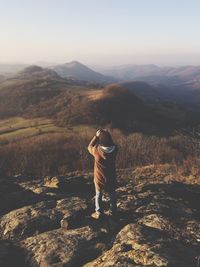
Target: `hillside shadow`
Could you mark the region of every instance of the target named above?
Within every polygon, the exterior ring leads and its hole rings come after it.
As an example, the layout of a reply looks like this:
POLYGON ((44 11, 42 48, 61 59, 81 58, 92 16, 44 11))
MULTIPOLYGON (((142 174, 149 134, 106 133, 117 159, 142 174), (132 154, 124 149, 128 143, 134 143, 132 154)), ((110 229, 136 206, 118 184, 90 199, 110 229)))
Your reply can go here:
POLYGON ((0 215, 3 215, 15 209, 21 208, 21 207, 41 201, 41 196, 32 192, 31 190, 27 190, 22 187, 14 182, 10 180, 4 179, 5 180, 0 180, 0 215))
POLYGON ((142 226, 141 233, 142 234, 140 244, 150 244, 151 246, 151 251, 162 257, 164 259, 170 264, 166 265, 170 267, 175 267, 180 266, 180 263, 182 263, 181 266, 187 267, 196 266, 198 256, 200 251, 199 249, 199 245, 198 244, 194 244, 188 243, 184 240, 179 240, 175 238, 174 238, 166 232, 166 231, 150 227, 142 226))
POLYGON ((35 267, 39 267, 39 265, 36 261, 32 260, 31 266, 27 264, 26 259, 26 255, 27 251, 26 250, 21 248, 15 243, 11 241, 5 240, 0 240, 0 266, 3 267, 30 267, 34 265, 35 267))
POLYGON ((183 203, 183 202, 187 204, 187 206, 198 210, 200 213, 200 205, 199 207, 200 199, 200 185, 196 184, 187 184, 179 182, 174 181, 169 184, 150 184, 146 185, 142 188, 141 192, 144 192, 149 190, 152 192, 161 196, 165 196, 169 198, 173 198, 183 203))
POLYGON ((49 187, 41 186, 44 190, 39 193, 36 193, 31 190, 31 184, 29 189, 25 188, 15 181, 11 178, 0 179, 0 216, 1 216, 13 210, 21 208, 25 206, 35 204, 38 202, 50 200, 60 199, 68 197, 77 196, 86 199, 90 199, 94 194, 94 186, 90 179, 85 179, 85 181, 82 176, 74 177, 63 178, 57 187, 49 187))

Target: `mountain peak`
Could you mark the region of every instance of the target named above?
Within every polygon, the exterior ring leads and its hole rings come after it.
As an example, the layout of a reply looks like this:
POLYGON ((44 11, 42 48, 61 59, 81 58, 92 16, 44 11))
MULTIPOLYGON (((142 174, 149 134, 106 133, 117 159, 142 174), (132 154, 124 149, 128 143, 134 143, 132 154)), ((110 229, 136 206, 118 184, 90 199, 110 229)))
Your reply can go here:
POLYGON ((78 61, 74 60, 74 61, 64 63, 67 65, 85 65, 83 64, 78 61))
POLYGON ((33 73, 42 71, 44 69, 41 67, 36 65, 33 65, 29 66, 23 69, 20 73, 33 74, 33 73))
POLYGON ((96 72, 85 65, 77 61, 71 61, 71 62, 60 65, 54 66, 53 69, 62 77, 67 78, 71 78, 77 80, 90 82, 99 83, 110 83, 115 81, 113 78, 105 76, 97 72, 96 72))
POLYGON ((47 68, 43 68, 39 66, 35 65, 32 65, 25 68, 17 74, 20 76, 25 77, 31 78, 30 77, 47 78, 60 79, 59 75, 53 70, 47 68))
POLYGON ((80 68, 79 69, 81 68, 82 69, 93 71, 87 67, 87 66, 83 64, 78 61, 72 61, 68 63, 66 63, 63 65, 69 68, 74 69, 80 68))

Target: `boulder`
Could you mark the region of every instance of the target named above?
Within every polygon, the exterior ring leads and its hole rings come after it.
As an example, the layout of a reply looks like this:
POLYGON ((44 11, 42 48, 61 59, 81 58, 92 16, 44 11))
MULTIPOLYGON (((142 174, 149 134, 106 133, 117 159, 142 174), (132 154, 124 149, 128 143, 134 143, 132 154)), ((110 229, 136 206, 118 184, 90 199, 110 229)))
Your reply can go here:
POLYGON ((64 183, 64 179, 56 177, 51 177, 53 178, 47 177, 44 179, 44 186, 52 188, 57 188, 62 187, 62 186, 64 183))
POLYGON ((10 212, 0 218, 0 224, 1 230, 0 232, 1 238, 17 239, 18 240, 23 239, 26 237, 54 229, 58 228, 64 223, 60 223, 64 217, 65 223, 69 223, 63 227, 67 228, 74 227, 81 218, 87 208, 85 201, 77 197, 72 197, 60 200, 43 201, 36 204, 23 207, 10 212))
MULTIPOLYGON (((118 213, 113 217, 107 214, 96 220, 92 219, 90 215, 94 210, 94 189, 91 176, 77 174, 52 178, 32 180, 19 178, 0 181, 0 238, 0 266, 41 267, 59 267, 69 266, 106 267, 110 266, 127 267, 142 267, 146 266, 153 267, 159 266, 176 267, 188 267, 197 266, 200 253, 200 189, 199 185, 187 184, 166 180, 168 170, 167 166, 157 169, 153 166, 124 172, 120 170, 123 180, 119 184, 117 191, 117 199, 118 213), (126 176, 134 173, 137 177, 129 177, 126 183, 126 176), (14 260, 16 264, 12 265, 14 260)), ((104 194, 103 202, 108 210, 109 198, 108 194, 104 194)))
POLYGON ((34 236, 21 241, 21 245, 26 251, 25 261, 27 266, 36 267, 48 267, 52 266, 57 267, 62 267, 66 266, 70 267, 81 266, 85 259, 90 257, 90 253, 94 250, 94 241, 98 238, 98 234, 91 229, 91 228, 87 226, 78 229, 66 231, 62 229, 55 230, 43 233, 39 235, 34 236))
POLYGON ((111 249, 103 253, 100 257, 93 261, 84 265, 84 267, 91 267, 132 266, 143 266, 162 267, 166 266, 175 267, 181 266, 182 267, 188 267, 195 266, 198 253, 199 247, 195 246, 191 246, 172 238, 163 232, 158 229, 140 225, 136 224, 127 224, 117 235, 115 241, 111 249))
POLYGON ((87 176, 81 175, 83 176, 66 177, 62 176, 52 177, 48 177, 44 178, 44 186, 47 187, 57 189, 57 190, 62 192, 79 193, 83 193, 87 192, 88 194, 89 195, 94 194, 94 186, 90 177, 88 178, 87 176))

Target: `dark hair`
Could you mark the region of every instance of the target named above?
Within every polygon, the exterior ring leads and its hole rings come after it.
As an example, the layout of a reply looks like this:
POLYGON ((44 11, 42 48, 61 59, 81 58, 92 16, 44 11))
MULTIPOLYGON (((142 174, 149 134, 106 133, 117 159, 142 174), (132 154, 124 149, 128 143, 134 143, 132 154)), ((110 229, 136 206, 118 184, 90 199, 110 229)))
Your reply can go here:
POLYGON ((101 130, 101 131, 99 135, 99 143, 100 145, 108 147, 113 145, 114 144, 110 133, 106 130, 101 130))

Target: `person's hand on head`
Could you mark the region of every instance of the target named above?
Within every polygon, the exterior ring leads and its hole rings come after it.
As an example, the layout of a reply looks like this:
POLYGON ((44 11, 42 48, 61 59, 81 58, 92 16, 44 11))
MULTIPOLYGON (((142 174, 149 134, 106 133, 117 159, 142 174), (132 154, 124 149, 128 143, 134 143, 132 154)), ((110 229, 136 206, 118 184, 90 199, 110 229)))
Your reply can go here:
POLYGON ((97 130, 96 135, 98 138, 99 136, 102 131, 102 129, 98 129, 100 130, 97 130))

